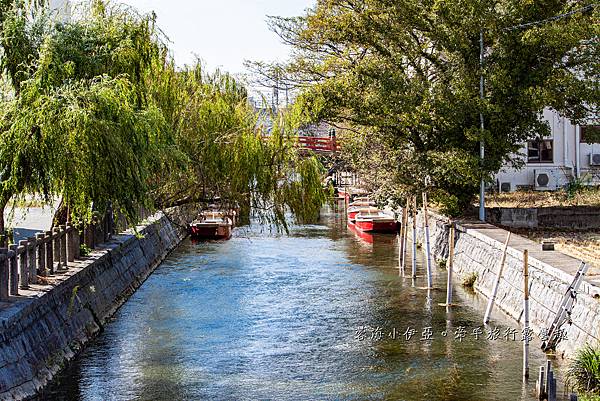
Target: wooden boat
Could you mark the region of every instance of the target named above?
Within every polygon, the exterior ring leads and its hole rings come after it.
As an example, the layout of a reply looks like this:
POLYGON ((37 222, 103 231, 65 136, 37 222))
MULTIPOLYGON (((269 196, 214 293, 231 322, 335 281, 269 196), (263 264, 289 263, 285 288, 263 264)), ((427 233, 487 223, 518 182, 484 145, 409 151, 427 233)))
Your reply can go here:
POLYGON ((233 223, 232 220, 226 213, 218 211, 206 211, 201 213, 197 219, 190 223, 189 227, 190 235, 196 239, 229 239, 232 234, 233 223))
POLYGON ((398 223, 394 217, 376 208, 369 208, 369 210, 361 211, 356 215, 354 225, 355 223, 356 228, 364 232, 393 233, 398 231, 398 223))
POLYGON ((368 202, 359 201, 361 202, 354 202, 350 204, 347 210, 347 216, 349 222, 354 223, 357 214, 362 211, 379 210, 373 206, 375 206, 374 202, 366 201, 368 202))

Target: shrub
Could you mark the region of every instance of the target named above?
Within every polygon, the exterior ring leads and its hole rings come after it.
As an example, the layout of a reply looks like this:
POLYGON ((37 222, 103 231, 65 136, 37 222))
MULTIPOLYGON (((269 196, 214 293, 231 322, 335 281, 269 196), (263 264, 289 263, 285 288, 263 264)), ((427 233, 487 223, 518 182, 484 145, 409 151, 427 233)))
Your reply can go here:
POLYGON ((81 244, 80 247, 80 255, 83 256, 87 256, 91 253, 91 249, 85 244, 81 244))
POLYGON ((577 391, 584 392, 589 395, 591 400, 599 399, 600 393, 600 349, 587 345, 578 351, 575 357, 569 364, 567 372, 567 383, 577 391))
POLYGON ((476 273, 471 273, 469 274, 463 278, 462 282, 462 286, 468 288, 473 288, 478 277, 478 274, 476 273))

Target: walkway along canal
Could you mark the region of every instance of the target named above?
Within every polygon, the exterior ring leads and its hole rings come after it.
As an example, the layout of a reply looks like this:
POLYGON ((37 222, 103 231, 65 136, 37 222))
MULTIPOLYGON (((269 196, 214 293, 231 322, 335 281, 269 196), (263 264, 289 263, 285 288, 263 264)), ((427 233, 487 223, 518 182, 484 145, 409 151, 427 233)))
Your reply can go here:
MULTIPOLYGON (((521 377, 521 330, 516 323, 497 313, 488 328, 481 325, 486 299, 455 285, 454 301, 460 305, 449 311, 437 304, 445 302, 446 270, 434 269, 433 290, 420 289, 427 284, 420 255, 417 282, 399 276, 395 236, 360 237, 347 229, 344 216, 325 210, 320 225, 294 227, 289 236, 276 236, 260 225, 249 231, 238 230, 231 241, 194 243, 186 239, 157 269, 105 327, 103 332, 60 374, 44 396, 47 400, 157 400, 248 399, 297 400, 322 399, 464 400, 534 400, 535 377, 523 385, 521 377)), ((546 356, 539 350, 539 339, 533 338, 531 362, 533 369, 545 363, 546 356)))

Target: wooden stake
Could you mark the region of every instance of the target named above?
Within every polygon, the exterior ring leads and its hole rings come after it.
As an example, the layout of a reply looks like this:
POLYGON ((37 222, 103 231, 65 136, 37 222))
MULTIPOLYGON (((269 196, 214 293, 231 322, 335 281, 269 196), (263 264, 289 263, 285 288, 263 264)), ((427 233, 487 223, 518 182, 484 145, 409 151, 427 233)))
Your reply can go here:
POLYGON ((402 213, 400 232, 398 239, 399 243, 399 259, 398 259, 400 274, 404 276, 404 272, 405 260, 404 261, 405 254, 405 247, 406 245, 405 240, 405 236, 407 216, 407 212, 406 208, 403 208, 402 213))
POLYGON ((455 228, 453 223, 450 228, 449 237, 449 253, 447 267, 447 287, 446 306, 452 306, 452 286, 453 266, 454 252, 455 232, 455 228))
POLYGON ((550 370, 547 374, 547 400, 550 401, 557 401, 556 386, 556 380, 554 377, 554 372, 550 370))
POLYGON ((540 400, 545 396, 545 367, 540 365, 539 370, 538 378, 536 382, 536 394, 540 400))
POLYGON ((403 273, 406 268, 407 250, 408 225, 409 212, 410 208, 410 200, 411 199, 407 198, 406 206, 403 212, 403 224, 404 228, 402 240, 403 245, 402 246, 403 253, 402 256, 402 267, 403 273))
POLYGON ((523 356, 523 377, 525 382, 529 377, 529 289, 528 276, 529 278, 528 269, 528 250, 523 250, 523 261, 524 293, 524 300, 523 309, 524 321, 523 356))
POLYGON ((417 252, 417 245, 416 230, 417 206, 416 197, 417 196, 413 197, 412 220, 412 279, 416 278, 417 252))
POLYGON ((431 253, 430 244, 429 221, 428 214, 427 193, 423 192, 422 196, 423 200, 424 228, 425 233, 426 258, 427 278, 428 289, 433 287, 432 280, 432 268, 431 253))
POLYGON ((550 393, 551 383, 553 376, 551 361, 548 359, 546 362, 546 368, 545 372, 546 372, 545 393, 545 397, 546 395, 547 399, 550 393))
POLYGON ((508 246, 511 235, 510 230, 507 235, 506 241, 504 247, 502 256, 499 267, 498 272, 492 294, 488 303, 483 322, 486 325, 489 321, 493 306, 494 306, 503 270, 505 264, 508 246))

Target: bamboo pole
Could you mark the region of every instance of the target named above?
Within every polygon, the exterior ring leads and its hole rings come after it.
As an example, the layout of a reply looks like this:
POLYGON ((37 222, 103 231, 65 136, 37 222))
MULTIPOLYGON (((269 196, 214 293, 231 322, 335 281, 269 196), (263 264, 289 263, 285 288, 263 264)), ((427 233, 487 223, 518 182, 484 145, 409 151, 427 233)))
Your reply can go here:
POLYGON ((523 356, 523 377, 525 382, 529 377, 529 286, 528 279, 529 275, 528 270, 528 250, 523 250, 523 267, 524 271, 523 275, 524 279, 524 300, 523 309, 524 321, 523 356))
POLYGON ((410 206, 410 198, 407 198, 406 206, 404 212, 403 210, 404 228, 402 240, 403 244, 402 248, 403 252, 402 257, 402 269, 404 273, 406 266, 407 256, 407 252, 408 222, 410 206))
POLYGON ((449 253, 447 267, 447 287, 446 306, 452 306, 452 285, 453 267, 454 251, 455 233, 455 229, 454 225, 451 225, 449 235, 449 253))
POLYGON ((405 220, 406 214, 406 209, 403 208, 402 213, 400 231, 398 238, 398 248, 399 252, 398 257, 399 275, 404 275, 404 248, 405 244, 404 239, 404 232, 406 229, 406 224, 405 220))
POLYGON ((417 224, 416 226, 417 210, 417 206, 416 196, 413 197, 412 220, 412 279, 416 278, 417 252, 417 239, 416 232, 417 224))
POLYGON ((511 235, 510 230, 507 235, 506 242, 505 242, 502 256, 499 267, 498 272, 495 283, 493 289, 492 296, 490 297, 484 317, 483 323, 486 324, 489 322, 490 317, 495 301, 497 294, 503 270, 505 264, 508 246, 511 235))
POLYGON ((423 191, 422 197, 423 203, 422 207, 424 218, 424 227, 426 254, 427 281, 428 288, 433 288, 432 277, 432 266, 431 253, 430 242, 429 221, 428 214, 427 193, 423 191))

